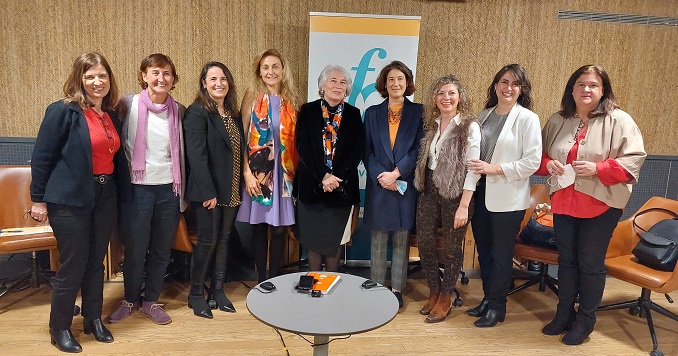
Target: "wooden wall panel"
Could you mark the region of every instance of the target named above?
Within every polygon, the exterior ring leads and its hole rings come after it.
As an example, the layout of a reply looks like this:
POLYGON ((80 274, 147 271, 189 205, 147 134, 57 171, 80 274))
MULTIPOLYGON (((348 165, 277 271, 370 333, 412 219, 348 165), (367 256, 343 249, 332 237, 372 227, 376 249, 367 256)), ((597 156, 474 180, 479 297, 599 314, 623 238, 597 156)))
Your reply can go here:
POLYGON ((567 77, 579 66, 593 62, 604 66, 610 73, 616 94, 624 109, 635 118, 644 134, 648 153, 678 155, 678 129, 675 123, 678 104, 678 64, 676 53, 678 46, 678 27, 672 27, 557 20, 557 10, 592 11, 678 17, 678 8, 673 0, 623 1, 513 0, 426 1, 422 0, 388 1, 203 0, 182 1, 160 0, 153 2, 134 0, 95 1, 91 0, 0 0, 3 16, 0 34, 0 136, 35 137, 46 105, 62 96, 61 88, 75 57, 84 51, 98 50, 107 57, 123 92, 137 92, 136 73, 141 59, 153 52, 164 52, 174 60, 181 78, 173 94, 182 103, 191 104, 197 88, 197 78, 202 64, 210 60, 221 60, 232 69, 241 98, 250 80, 250 67, 253 56, 270 47, 278 48, 289 58, 301 98, 306 94, 308 46, 308 13, 312 11, 412 15, 422 16, 416 100, 420 100, 429 82, 437 76, 450 72, 458 74, 471 93, 476 111, 484 104, 486 89, 494 73, 506 63, 519 62, 527 68, 534 87, 535 109, 544 122, 558 108, 567 77))

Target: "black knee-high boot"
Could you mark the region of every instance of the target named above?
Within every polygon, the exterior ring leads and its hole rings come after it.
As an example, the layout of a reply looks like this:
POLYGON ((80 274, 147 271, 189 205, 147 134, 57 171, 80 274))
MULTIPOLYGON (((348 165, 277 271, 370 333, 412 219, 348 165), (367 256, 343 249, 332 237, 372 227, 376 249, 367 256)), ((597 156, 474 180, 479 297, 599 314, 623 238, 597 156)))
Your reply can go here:
POLYGON ((218 242, 216 248, 214 259, 214 263, 211 284, 210 296, 209 298, 212 305, 212 300, 221 311, 234 312, 236 311, 233 305, 226 296, 223 289, 224 285, 226 265, 227 261, 228 245, 230 234, 229 232, 225 232, 218 242))
POLYGON ((209 242, 204 242, 198 241, 193 250, 191 265, 191 279, 190 277, 191 287, 188 299, 188 306, 193 309, 195 315, 207 318, 212 318, 213 316, 205 298, 204 288, 207 270, 209 267, 209 257, 211 253, 211 246, 209 242))

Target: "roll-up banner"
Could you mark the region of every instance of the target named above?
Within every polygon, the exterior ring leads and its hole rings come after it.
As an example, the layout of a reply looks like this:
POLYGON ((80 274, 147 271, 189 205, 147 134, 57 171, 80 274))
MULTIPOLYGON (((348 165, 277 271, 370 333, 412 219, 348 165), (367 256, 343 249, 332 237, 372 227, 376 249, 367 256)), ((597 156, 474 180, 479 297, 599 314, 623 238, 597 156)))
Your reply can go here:
MULTIPOLYGON (((402 16, 311 12, 310 17, 308 91, 308 101, 318 100, 318 77, 325 66, 332 64, 342 66, 352 74, 353 84, 350 96, 346 98, 346 102, 360 109, 362 114, 369 106, 381 103, 385 99, 376 91, 375 82, 380 70, 391 61, 398 60, 406 64, 412 71, 416 79, 417 57, 421 17, 417 16, 402 16)), ((370 260, 369 249, 370 232, 359 224, 354 236, 354 243, 348 248, 346 260, 370 260)), ((359 169, 361 193, 362 200, 364 200, 365 170, 361 162, 359 169)), ((361 200, 360 218, 363 212, 361 200)))

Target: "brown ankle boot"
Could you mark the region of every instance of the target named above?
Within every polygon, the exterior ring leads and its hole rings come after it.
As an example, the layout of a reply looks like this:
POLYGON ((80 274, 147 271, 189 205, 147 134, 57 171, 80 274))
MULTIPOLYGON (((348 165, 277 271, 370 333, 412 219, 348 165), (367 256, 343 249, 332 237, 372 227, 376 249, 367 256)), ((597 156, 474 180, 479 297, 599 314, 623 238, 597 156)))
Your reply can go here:
POLYGON ((428 300, 426 303, 419 312, 420 314, 424 315, 428 315, 435 306, 438 300, 439 294, 440 293, 439 288, 430 288, 430 290, 428 300))
POLYGON ((437 301, 434 308, 430 312, 428 316, 425 321, 429 323, 435 323, 444 321, 450 313, 451 309, 451 293, 447 292, 441 292, 437 301))

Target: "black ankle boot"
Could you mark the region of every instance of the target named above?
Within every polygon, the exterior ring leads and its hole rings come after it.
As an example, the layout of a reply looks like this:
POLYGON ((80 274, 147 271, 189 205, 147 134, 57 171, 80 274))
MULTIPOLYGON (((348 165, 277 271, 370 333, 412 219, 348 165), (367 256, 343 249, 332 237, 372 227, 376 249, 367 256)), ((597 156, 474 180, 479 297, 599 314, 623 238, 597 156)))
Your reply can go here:
POLYGON ((567 345, 579 345, 583 343, 587 339, 594 329, 594 325, 587 323, 575 322, 570 330, 566 334, 563 338, 562 342, 567 345))
POLYGON ((101 319, 96 319, 90 320, 86 318, 83 320, 84 334, 88 335, 93 333, 96 340, 102 342, 110 343, 114 341, 114 339, 111 333, 104 325, 101 319))
POLYGON ((223 311, 234 313, 237 312, 233 305, 227 297, 222 289, 217 289, 210 292, 210 301, 214 300, 215 303, 218 308, 223 311))
POLYGON ((188 307, 193 309, 194 314, 201 317, 206 318, 212 319, 213 315, 207 302, 203 295, 196 295, 190 294, 188 297, 188 307))
POLYGON ((557 314, 556 318, 548 324, 542 329, 542 333, 546 335, 558 335, 562 333, 567 330, 570 330, 576 318, 576 314, 573 312, 571 312, 568 317, 559 317, 557 314))
POLYGON ((50 332, 51 343, 57 347, 60 351, 64 352, 73 353, 77 353, 82 352, 82 347, 75 338, 72 333, 70 329, 58 330, 54 330, 50 328, 49 334, 50 332))
POLYGON ((493 309, 487 309, 482 317, 478 320, 474 322, 475 327, 481 327, 479 328, 493 327, 499 322, 503 322, 505 319, 505 312, 500 312, 493 309))
POLYGON ((483 299, 479 305, 474 308, 468 309, 466 312, 467 315, 474 317, 481 317, 485 312, 487 308, 489 301, 487 298, 483 298, 483 299))
POLYGON ((200 285, 192 284, 188 298, 188 307, 193 309, 194 315, 202 317, 212 319, 213 317, 212 313, 204 295, 204 285, 200 285))

